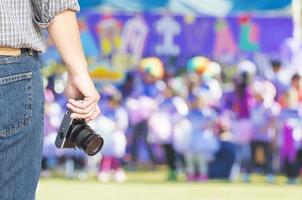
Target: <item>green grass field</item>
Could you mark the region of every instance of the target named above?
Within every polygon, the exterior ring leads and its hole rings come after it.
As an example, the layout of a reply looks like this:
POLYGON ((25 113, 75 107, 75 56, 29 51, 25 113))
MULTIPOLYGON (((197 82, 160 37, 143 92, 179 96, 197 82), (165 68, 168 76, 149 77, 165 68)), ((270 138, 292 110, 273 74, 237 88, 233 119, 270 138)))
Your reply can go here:
POLYGON ((86 181, 68 180, 59 178, 41 179, 37 193, 37 200, 302 200, 302 185, 287 185, 284 177, 278 177, 276 184, 266 184, 263 177, 257 176, 253 176, 252 183, 248 184, 239 182, 231 183, 220 181, 212 181, 205 183, 188 183, 184 181, 174 182, 169 182, 165 181, 165 174, 161 171, 145 172, 128 173, 128 180, 124 183, 101 183, 94 179, 90 179, 86 181))

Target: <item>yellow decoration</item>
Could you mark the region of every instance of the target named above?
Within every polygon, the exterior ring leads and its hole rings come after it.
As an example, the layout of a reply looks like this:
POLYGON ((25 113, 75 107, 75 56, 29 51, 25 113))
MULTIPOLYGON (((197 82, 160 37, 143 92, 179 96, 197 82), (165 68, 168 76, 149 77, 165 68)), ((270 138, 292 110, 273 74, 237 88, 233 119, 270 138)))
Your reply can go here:
POLYGON ((103 67, 100 67, 94 70, 89 72, 90 76, 95 80, 105 80, 118 81, 122 80, 123 76, 123 72, 111 71, 103 67))

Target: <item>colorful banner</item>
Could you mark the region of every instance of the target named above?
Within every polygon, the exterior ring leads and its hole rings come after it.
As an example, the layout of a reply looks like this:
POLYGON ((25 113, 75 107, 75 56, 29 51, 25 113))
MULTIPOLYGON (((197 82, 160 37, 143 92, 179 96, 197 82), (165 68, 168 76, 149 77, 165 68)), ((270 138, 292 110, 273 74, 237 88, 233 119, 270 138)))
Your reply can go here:
MULTIPOLYGON (((130 70, 137 66, 142 58, 146 57, 155 56, 160 58, 168 65, 173 65, 176 67, 184 66, 187 60, 194 56, 205 56, 220 62, 233 63, 243 58, 252 58, 255 53, 270 56, 274 56, 279 55, 281 45, 284 40, 292 36, 292 31, 293 27, 291 18, 285 17, 252 17, 248 16, 221 18, 207 17, 175 16, 168 14, 167 15, 139 14, 135 16, 121 15, 104 15, 86 12, 79 15, 79 24, 81 31, 81 35, 84 46, 85 52, 89 61, 91 73, 95 80, 104 80, 121 81, 126 71, 130 70)), ((53 66, 60 61, 57 53, 50 43, 50 47, 48 52, 42 57, 47 66, 53 66)))

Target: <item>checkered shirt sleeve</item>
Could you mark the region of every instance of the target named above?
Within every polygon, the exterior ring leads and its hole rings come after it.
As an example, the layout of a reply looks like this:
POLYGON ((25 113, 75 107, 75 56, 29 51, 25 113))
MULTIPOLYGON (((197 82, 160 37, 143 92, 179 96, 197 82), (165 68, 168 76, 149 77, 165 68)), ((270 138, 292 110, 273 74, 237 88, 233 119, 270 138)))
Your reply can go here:
POLYGON ((33 49, 41 52, 45 51, 47 46, 44 38, 42 29, 47 28, 52 21, 56 15, 66 10, 79 11, 80 8, 77 0, 0 0, 0 47, 27 48, 33 49))
POLYGON ((34 20, 39 27, 44 28, 48 27, 49 25, 56 15, 68 9, 76 11, 79 11, 79 5, 77 1, 73 0, 32 0, 34 8, 33 10, 35 15, 34 20))

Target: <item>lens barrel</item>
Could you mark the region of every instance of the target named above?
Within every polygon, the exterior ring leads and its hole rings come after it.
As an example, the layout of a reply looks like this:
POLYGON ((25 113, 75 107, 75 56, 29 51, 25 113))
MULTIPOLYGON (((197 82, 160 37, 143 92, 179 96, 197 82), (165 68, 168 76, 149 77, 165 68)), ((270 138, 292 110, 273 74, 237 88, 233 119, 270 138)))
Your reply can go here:
POLYGON ((94 132, 89 126, 85 125, 80 125, 75 129, 74 130, 74 140, 78 148, 84 149, 83 150, 84 152, 90 156, 92 156, 96 154, 100 151, 103 146, 103 138, 99 135, 94 132))

